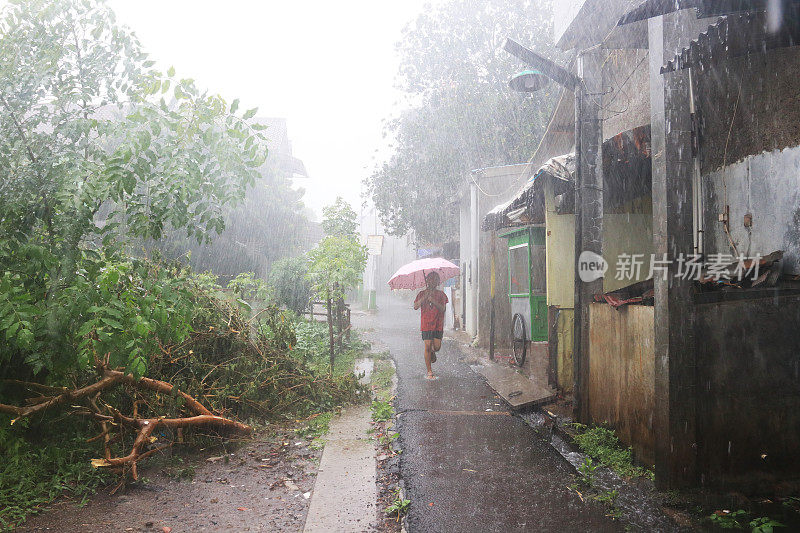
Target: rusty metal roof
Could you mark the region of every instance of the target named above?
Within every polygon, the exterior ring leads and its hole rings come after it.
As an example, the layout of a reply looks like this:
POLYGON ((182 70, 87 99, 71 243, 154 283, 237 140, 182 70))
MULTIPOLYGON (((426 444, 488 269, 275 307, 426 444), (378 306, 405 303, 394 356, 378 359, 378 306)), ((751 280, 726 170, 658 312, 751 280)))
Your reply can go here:
POLYGON ((551 158, 534 174, 525 182, 513 198, 496 206, 484 216, 481 225, 482 231, 489 231, 513 225, 512 213, 518 215, 527 214, 531 221, 538 223, 544 222, 544 200, 542 186, 543 179, 547 176, 560 182, 565 186, 574 183, 575 163, 575 153, 571 153, 551 158))
POLYGON ((774 32, 768 26, 767 16, 763 13, 752 12, 738 15, 729 15, 721 19, 702 33, 662 68, 661 73, 669 72, 690 67, 704 69, 710 68, 724 61, 752 54, 764 53, 770 50, 800 45, 800 23, 795 16, 786 16, 774 32))

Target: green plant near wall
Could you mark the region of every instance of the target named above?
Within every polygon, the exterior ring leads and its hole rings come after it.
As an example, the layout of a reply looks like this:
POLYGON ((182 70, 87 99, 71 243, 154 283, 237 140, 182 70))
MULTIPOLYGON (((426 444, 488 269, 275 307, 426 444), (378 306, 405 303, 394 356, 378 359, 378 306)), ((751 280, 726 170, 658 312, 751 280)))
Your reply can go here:
POLYGON ((751 533, 773 533, 775 528, 785 528, 786 526, 776 520, 766 517, 758 517, 748 523, 751 528, 751 533))
POLYGON ((608 467, 622 477, 642 477, 653 478, 653 472, 647 469, 633 464, 631 448, 622 445, 613 430, 597 426, 591 427, 581 424, 572 424, 577 431, 574 439, 582 451, 603 465, 608 467))

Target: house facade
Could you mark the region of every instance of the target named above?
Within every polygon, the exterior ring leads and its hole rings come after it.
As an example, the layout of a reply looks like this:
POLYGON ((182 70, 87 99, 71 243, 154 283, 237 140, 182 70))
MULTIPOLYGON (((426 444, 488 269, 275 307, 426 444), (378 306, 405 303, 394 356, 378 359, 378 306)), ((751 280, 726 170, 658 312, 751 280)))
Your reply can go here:
MULTIPOLYGON (((559 317, 548 333, 551 364, 563 370, 568 354, 557 352, 570 325, 574 333, 570 347, 576 416, 581 421, 612 426, 641 462, 655 466, 657 483, 664 488, 699 485, 767 492, 777 482, 793 487, 800 478, 800 463, 795 459, 800 443, 800 284, 800 47, 800 14, 794 2, 753 2, 735 3, 584 0, 556 3, 556 33, 558 46, 575 54, 569 70, 579 83, 565 88, 547 131, 531 162, 537 169, 551 158, 575 151, 574 204, 542 182, 542 195, 528 195, 527 211, 534 214, 544 203, 547 263, 548 309, 559 317), (601 278, 582 277, 584 251, 601 255, 608 269, 601 278), (567 253, 569 228, 574 229, 572 254, 567 253)), ((557 376, 562 388, 569 375, 557 376)))

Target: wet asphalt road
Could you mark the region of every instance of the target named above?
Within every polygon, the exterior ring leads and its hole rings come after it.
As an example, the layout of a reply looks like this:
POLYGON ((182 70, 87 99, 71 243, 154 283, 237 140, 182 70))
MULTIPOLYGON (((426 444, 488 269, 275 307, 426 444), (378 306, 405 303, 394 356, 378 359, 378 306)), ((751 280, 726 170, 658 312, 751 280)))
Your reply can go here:
POLYGON ((594 501, 582 502, 578 495, 566 487, 572 482, 571 470, 562 457, 530 427, 517 417, 511 416, 480 375, 471 370, 453 340, 445 338, 433 370, 440 378, 435 381, 426 381, 418 314, 407 302, 383 300, 378 313, 359 318, 357 325, 373 329, 366 336, 388 348, 397 367, 398 381, 397 401, 401 469, 407 497, 412 501, 407 520, 411 532, 623 531, 623 525, 606 516, 604 507, 594 501))

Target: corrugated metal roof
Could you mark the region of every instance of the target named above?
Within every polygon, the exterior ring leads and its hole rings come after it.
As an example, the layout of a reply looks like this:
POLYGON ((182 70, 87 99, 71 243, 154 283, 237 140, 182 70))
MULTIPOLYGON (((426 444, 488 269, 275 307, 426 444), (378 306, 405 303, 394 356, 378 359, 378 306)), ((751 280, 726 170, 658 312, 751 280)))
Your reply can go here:
MULTIPOLYGON (((698 18, 702 18, 720 15, 757 11, 765 11, 770 4, 767 0, 646 0, 620 18, 617 24, 620 26, 685 9, 696 8, 698 18)), ((796 0, 783 0, 789 3, 796 0)))
POLYGON ((797 46, 800 42, 800 20, 793 16, 786 16, 776 31, 769 31, 767 17, 764 13, 746 13, 739 15, 730 15, 721 19, 702 33, 662 68, 661 73, 669 72, 690 67, 704 69, 713 67, 723 61, 752 54, 764 53, 773 49, 797 46))

